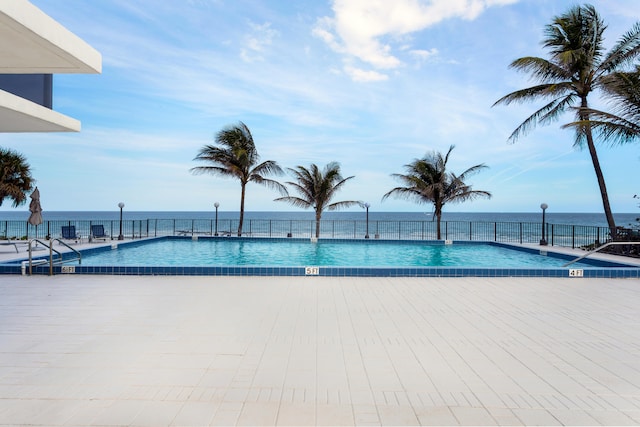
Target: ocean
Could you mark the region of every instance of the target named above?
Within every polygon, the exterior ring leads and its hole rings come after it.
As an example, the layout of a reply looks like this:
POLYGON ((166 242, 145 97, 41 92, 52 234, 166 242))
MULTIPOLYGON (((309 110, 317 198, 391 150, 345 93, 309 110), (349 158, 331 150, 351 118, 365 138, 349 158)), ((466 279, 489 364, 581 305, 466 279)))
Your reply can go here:
MULTIPOLYGON (((542 212, 518 213, 496 212, 443 212, 442 221, 539 223, 542 219, 542 212)), ((125 211, 123 213, 123 220, 172 219, 215 219, 215 211, 125 211)), ((546 212, 546 222, 550 224, 562 224, 606 227, 607 223, 603 213, 564 213, 546 212)), ((119 220, 120 211, 43 211, 43 221, 74 220, 119 220)), ((310 211, 246 211, 244 220, 314 220, 314 213, 310 211)), ((430 212, 381 212, 369 211, 369 221, 430 221, 434 218, 430 212)), ((323 220, 365 220, 365 209, 357 211, 327 212, 323 213, 323 220)), ((615 214, 616 225, 626 227, 639 226, 640 212, 615 214)), ((10 211, 0 211, 0 221, 14 221, 27 220, 29 216, 29 210, 12 210, 10 211)), ((218 211, 219 220, 234 220, 239 218, 239 211, 218 211)))

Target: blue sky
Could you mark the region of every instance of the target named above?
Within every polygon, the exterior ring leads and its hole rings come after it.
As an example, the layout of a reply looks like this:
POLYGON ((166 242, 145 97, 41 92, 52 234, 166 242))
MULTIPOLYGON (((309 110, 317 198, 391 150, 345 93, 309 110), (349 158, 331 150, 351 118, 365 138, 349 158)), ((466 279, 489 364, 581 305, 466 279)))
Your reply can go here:
MULTIPOLYGON (((101 75, 55 75, 54 80, 54 109, 83 122, 80 134, 0 134, 0 146, 17 149, 27 157, 41 193, 43 210, 116 210, 119 201, 132 211, 160 210, 210 211, 217 200, 224 211, 239 210, 238 181, 189 173, 197 153, 224 126, 242 121, 250 127, 262 160, 276 160, 283 168, 339 161, 344 176, 355 176, 339 195, 339 199, 367 201, 377 211, 430 211, 430 207, 396 199, 380 200, 383 194, 398 184, 390 175, 404 172, 403 166, 431 150, 445 151, 455 143, 449 168, 457 173, 482 162, 490 168, 468 180, 475 188, 492 192, 494 198, 444 207, 448 211, 507 212, 539 211, 540 202, 547 202, 550 212, 602 212, 601 200, 588 152, 573 149, 573 133, 559 127, 571 117, 535 130, 511 145, 506 138, 538 105, 490 107, 502 95, 533 84, 527 76, 508 69, 509 62, 521 56, 546 56, 540 46, 544 25, 576 3, 564 0, 195 0, 174 1, 140 0, 31 0, 38 7, 100 51, 104 59, 101 75)), ((619 147, 598 146, 613 212, 635 212, 639 209, 633 195, 640 192, 635 180, 640 159, 640 143, 619 147)), ((607 44, 612 44, 640 18, 636 0, 593 0, 593 4, 607 23, 607 44)), ((272 202, 277 193, 252 183, 247 189, 246 210, 296 210, 287 204, 272 202)), ((13 210, 6 201, 0 210, 13 210)))

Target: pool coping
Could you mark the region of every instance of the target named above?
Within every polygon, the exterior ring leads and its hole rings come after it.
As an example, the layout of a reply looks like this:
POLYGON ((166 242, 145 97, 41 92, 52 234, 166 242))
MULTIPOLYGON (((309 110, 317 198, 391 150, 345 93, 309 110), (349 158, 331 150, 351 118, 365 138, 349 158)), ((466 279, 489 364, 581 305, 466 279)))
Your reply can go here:
MULTIPOLYGON (((120 266, 54 265, 52 269, 47 266, 33 266, 33 274, 42 275, 55 274, 109 275, 192 276, 303 276, 352 277, 493 277, 616 278, 640 278, 640 261, 612 255, 598 254, 589 259, 594 268, 500 268, 478 267, 363 267, 305 266, 120 266)), ((581 250, 573 250, 569 248, 517 244, 488 241, 466 241, 400 240, 408 244, 452 244, 456 245, 477 244, 484 244, 560 258, 570 261, 586 253, 581 250)), ((111 250, 121 245, 138 245, 147 243, 151 240, 166 239, 196 240, 201 239, 235 239, 263 241, 267 240, 280 241, 309 241, 309 239, 289 238, 227 237, 203 237, 163 236, 125 241, 113 241, 102 244, 78 245, 77 249, 82 253, 111 250)), ((26 259, 24 255, 0 262, 0 274, 27 274, 21 264, 26 259)), ((379 244, 400 242, 396 240, 376 240, 354 239, 364 242, 375 242, 379 244)), ((353 242, 353 239, 319 239, 324 242, 353 242)), ((62 255, 70 255, 71 251, 64 251, 62 255)), ((42 258, 47 256, 41 255, 32 259, 42 258)))

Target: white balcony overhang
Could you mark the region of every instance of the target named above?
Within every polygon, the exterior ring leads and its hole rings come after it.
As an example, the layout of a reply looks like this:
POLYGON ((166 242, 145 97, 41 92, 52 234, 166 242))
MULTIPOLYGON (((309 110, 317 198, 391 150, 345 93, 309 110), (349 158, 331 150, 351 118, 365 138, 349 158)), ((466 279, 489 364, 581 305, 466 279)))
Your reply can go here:
MULTIPOLYGON (((72 73, 93 74, 102 72, 102 58, 99 52, 32 4, 26 0, 0 0, 0 74, 62 74, 72 73)), ((76 132, 80 130, 79 121, 7 92, 0 89, 0 133, 9 132, 76 132)))
POLYGON ((102 59, 99 52, 63 26, 26 0, 1 0, 0 5, 0 73, 7 74, 21 74, 100 73, 102 68, 102 59))
POLYGON ((5 91, 0 90, 0 132, 9 132, 13 133, 28 132, 79 132, 81 128, 80 121, 64 115, 35 103, 22 98, 5 91))

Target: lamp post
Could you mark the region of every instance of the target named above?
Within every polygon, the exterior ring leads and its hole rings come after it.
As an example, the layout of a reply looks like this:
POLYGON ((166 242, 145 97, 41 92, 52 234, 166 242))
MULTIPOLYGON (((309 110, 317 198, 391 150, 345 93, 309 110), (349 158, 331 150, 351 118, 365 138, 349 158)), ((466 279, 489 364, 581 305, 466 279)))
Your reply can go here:
POLYGON ((545 212, 548 207, 547 203, 543 203, 539 206, 542 210, 542 237, 540 241, 540 245, 545 246, 548 244, 548 243, 545 237, 546 236, 545 229, 545 221, 546 223, 545 216, 545 212))
POLYGON ((214 236, 218 236, 218 209, 220 205, 218 202, 216 202, 214 203, 215 211, 215 232, 214 236))
POLYGON ((125 206, 123 202, 121 202, 117 205, 120 209, 120 218, 119 233, 118 240, 124 240, 123 233, 123 210, 124 206, 125 206))
POLYGON ((366 230, 365 239, 369 239, 369 209, 370 205, 368 202, 364 204, 364 206, 366 210, 366 230))

